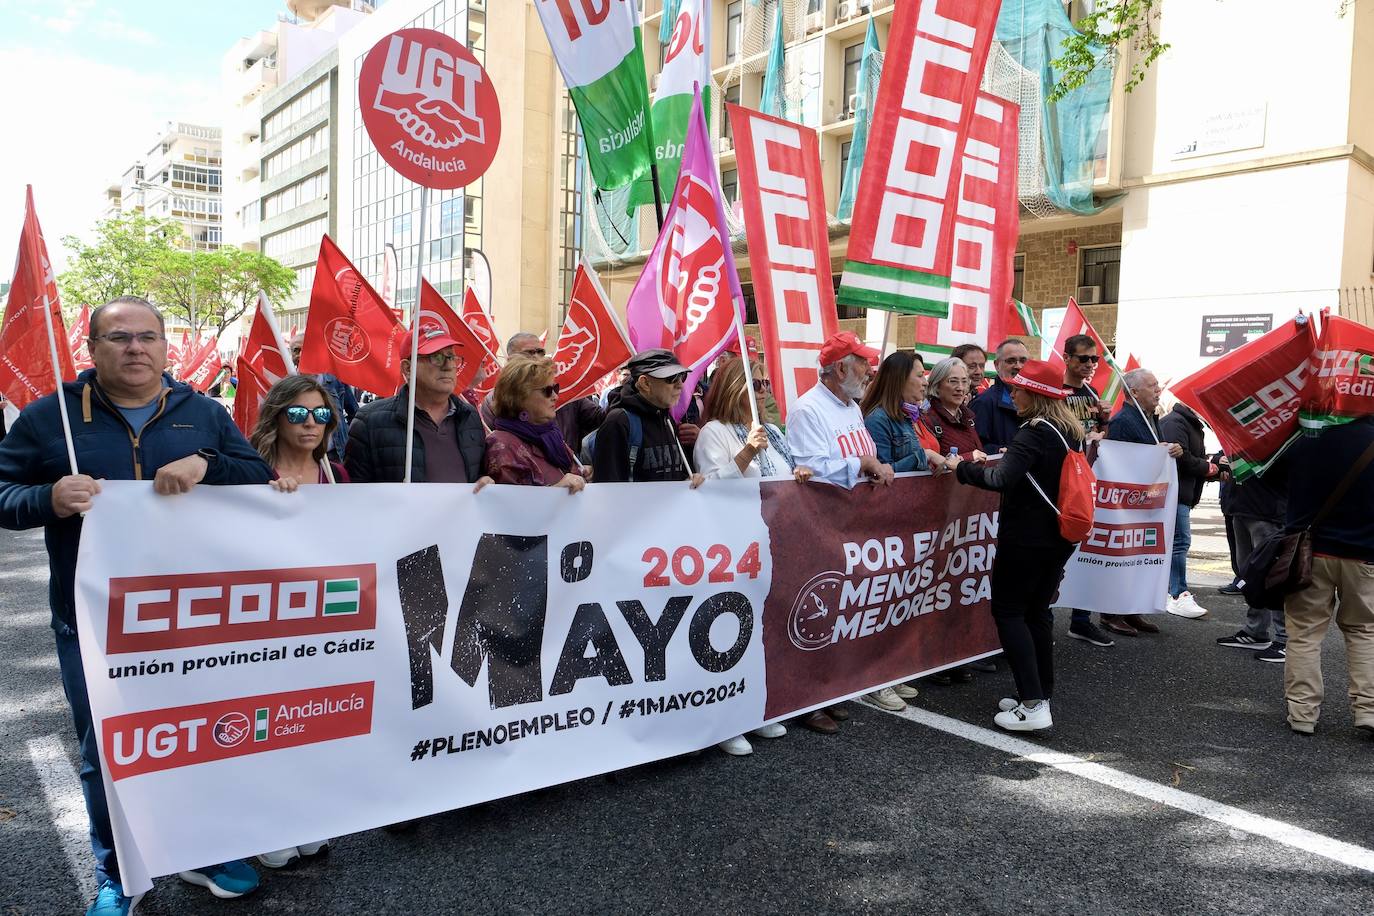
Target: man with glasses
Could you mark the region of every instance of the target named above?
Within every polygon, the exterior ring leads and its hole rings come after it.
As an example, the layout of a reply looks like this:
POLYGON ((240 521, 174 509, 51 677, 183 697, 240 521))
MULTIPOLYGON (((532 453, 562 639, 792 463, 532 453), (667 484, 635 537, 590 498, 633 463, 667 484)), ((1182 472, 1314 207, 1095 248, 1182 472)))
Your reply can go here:
MULTIPOLYGON (((326 389, 339 409, 338 423, 332 436, 327 455, 331 460, 342 463, 348 437, 348 426, 358 411, 359 405, 355 392, 351 387, 329 373, 319 373, 315 377, 322 387, 326 389)), ((304 332, 294 335, 290 344, 294 364, 298 366, 304 342, 304 332)))
POLYGON ((679 401, 688 372, 668 349, 650 349, 637 354, 627 364, 631 378, 621 387, 618 405, 609 411, 592 444, 593 481, 598 482, 639 482, 692 480, 693 487, 700 485, 703 476, 693 473, 684 459, 682 445, 668 410, 679 401))
MULTIPOLYGON (((458 359, 455 348, 460 346, 439 322, 422 317, 419 326, 418 361, 415 367, 415 409, 411 482, 475 483, 479 489, 491 480, 481 475, 486 433, 475 408, 454 392, 458 359)), ((360 408, 350 427, 344 463, 352 482, 400 482, 405 480, 407 412, 409 401, 408 381, 395 396, 376 400, 360 408)), ((408 334, 400 345, 402 382, 410 379, 412 342, 408 334)))
MULTIPOLYGON (((16 531, 44 525, 50 564, 49 598, 61 677, 71 709, 81 753, 80 778, 91 827, 90 834, 96 867, 97 895, 87 914, 124 916, 135 902, 122 889, 98 750, 99 734, 91 716, 76 627, 74 599, 76 563, 84 513, 98 501, 102 480, 152 480, 154 493, 166 495, 185 493, 197 485, 266 484, 272 472, 219 404, 166 374, 167 346, 163 317, 147 300, 122 296, 92 311, 88 344, 93 366, 62 386, 80 473, 71 474, 56 393, 27 406, 0 446, 0 526, 16 531)), ((180 873, 180 877, 223 898, 242 896, 258 886, 257 872, 241 860, 180 873)))
POLYGON ((970 406, 975 416, 975 427, 985 452, 991 455, 1006 450, 1021 422, 1011 398, 1010 380, 1017 376, 1030 357, 1028 347, 1019 339, 1009 338, 998 344, 993 361, 998 376, 989 388, 974 398, 970 406))

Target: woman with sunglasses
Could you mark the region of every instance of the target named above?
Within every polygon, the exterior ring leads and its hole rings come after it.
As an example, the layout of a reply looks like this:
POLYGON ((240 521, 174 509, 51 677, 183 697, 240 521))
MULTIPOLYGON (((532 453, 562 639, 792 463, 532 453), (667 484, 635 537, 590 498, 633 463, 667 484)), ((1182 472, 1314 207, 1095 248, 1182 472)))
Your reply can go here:
POLYGON ((492 396, 494 428, 487 439, 484 473, 496 483, 531 486, 558 486, 576 494, 584 488, 588 472, 576 460, 555 420, 559 389, 555 382, 556 368, 553 359, 543 356, 515 356, 503 367, 492 396))
MULTIPOLYGON (((286 492, 294 492, 300 484, 330 483, 324 464, 333 433, 340 420, 332 396, 312 375, 293 375, 279 381, 268 391, 249 441, 274 471, 273 488, 286 492)), ((342 465, 330 461, 329 466, 333 473, 333 482, 348 483, 348 476, 342 465)))

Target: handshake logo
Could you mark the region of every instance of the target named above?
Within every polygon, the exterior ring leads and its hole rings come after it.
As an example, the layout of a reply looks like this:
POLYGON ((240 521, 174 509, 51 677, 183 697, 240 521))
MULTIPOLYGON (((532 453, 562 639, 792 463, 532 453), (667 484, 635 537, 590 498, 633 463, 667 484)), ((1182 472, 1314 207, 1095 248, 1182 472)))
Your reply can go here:
POLYGON ((477 114, 476 91, 484 76, 482 69, 474 62, 458 58, 437 47, 429 47, 400 35, 391 35, 380 82, 377 88, 373 107, 378 111, 391 114, 405 133, 418 143, 436 150, 449 150, 471 140, 479 144, 486 142, 484 120, 477 114))

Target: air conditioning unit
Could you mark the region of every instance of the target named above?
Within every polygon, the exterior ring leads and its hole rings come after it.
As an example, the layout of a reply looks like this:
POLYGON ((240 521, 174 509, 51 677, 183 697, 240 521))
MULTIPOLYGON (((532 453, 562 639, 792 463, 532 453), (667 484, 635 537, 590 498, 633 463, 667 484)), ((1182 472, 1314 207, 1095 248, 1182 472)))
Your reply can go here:
POLYGON ((846 0, 838 5, 836 15, 836 23, 844 22, 855 17, 858 13, 858 4, 852 0, 846 0))
POLYGON ((486 8, 486 0, 470 0, 469 8, 474 11, 484 12, 486 8))
POLYGON ((858 93, 849 95, 843 115, 843 119, 849 119, 855 117, 860 97, 858 93))
POLYGON ((733 151, 733 141, 731 137, 722 136, 718 140, 717 149, 718 147, 718 153, 723 154, 733 151))
POLYGON ((650 88, 652 92, 656 92, 660 84, 662 74, 661 73, 656 73, 652 76, 650 88))
POLYGON ((822 30, 825 26, 825 17, 823 12, 817 12, 808 15, 805 20, 805 33, 810 34, 822 30))
POLYGON ((1095 305, 1101 303, 1102 287, 1098 285, 1091 286, 1081 286, 1077 288, 1076 301, 1082 305, 1095 305))

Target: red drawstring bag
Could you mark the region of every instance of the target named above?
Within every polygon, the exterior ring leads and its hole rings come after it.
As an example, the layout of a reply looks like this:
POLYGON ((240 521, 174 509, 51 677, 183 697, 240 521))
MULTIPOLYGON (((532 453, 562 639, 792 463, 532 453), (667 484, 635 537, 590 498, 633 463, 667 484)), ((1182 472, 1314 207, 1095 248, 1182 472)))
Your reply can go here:
MULTIPOLYGON (((1046 423, 1064 445, 1066 453, 1062 464, 1057 504, 1048 497, 1033 476, 1028 473, 1027 477, 1036 490, 1058 515, 1060 535, 1071 543, 1080 543, 1087 538, 1092 529, 1094 512, 1096 479, 1084 454, 1069 447, 1065 438, 1052 423, 1046 423)), ((1038 419, 1032 422, 1043 422, 1038 419)))

